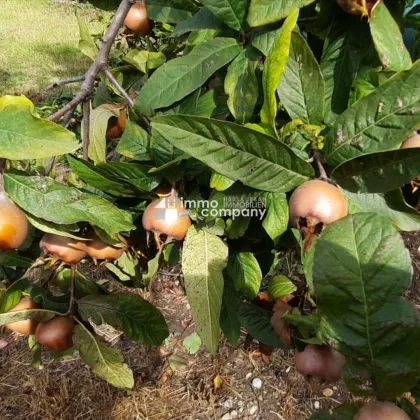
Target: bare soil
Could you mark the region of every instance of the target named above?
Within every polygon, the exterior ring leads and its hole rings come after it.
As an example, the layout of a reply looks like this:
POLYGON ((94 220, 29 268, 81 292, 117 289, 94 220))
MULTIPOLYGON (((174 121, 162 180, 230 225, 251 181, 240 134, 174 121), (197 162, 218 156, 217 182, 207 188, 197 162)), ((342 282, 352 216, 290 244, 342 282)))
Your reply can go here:
MULTIPOLYGON (((162 311, 169 325, 171 335, 163 346, 155 348, 140 345, 132 342, 111 328, 100 328, 99 332, 121 349, 129 366, 133 369, 136 383, 134 390, 130 392, 114 388, 98 377, 77 357, 62 361, 54 360, 46 351, 43 355, 45 367, 39 370, 31 366, 31 356, 26 340, 19 336, 0 351, 0 419, 27 420, 67 420, 86 419, 101 420, 154 419, 161 420, 172 419, 262 419, 306 420, 316 411, 328 408, 353 399, 342 382, 331 384, 305 379, 295 370, 292 352, 276 350, 266 362, 258 352, 256 342, 245 352, 243 344, 245 333, 235 348, 223 341, 216 357, 211 356, 203 347, 194 355, 189 355, 182 345, 183 339, 195 330, 186 297, 180 283, 179 268, 168 271, 162 271, 154 283, 154 293, 145 296, 162 311), (259 378, 263 384, 260 389, 253 388, 254 378, 259 378), (221 386, 214 385, 221 377, 221 386)), ((406 295, 420 308, 420 236, 416 233, 404 233, 403 237, 412 256, 414 272, 413 283, 406 295)), ((106 270, 100 267, 95 269, 90 275, 97 280, 107 277, 106 270)), ((9 340, 13 337, 5 330, 0 338, 9 340)))

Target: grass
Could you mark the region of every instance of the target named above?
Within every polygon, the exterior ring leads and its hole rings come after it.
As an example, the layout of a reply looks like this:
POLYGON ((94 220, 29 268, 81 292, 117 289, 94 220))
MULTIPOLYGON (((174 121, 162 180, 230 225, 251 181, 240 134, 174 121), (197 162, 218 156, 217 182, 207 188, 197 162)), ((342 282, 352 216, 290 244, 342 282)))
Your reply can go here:
MULTIPOLYGON (((78 49, 79 31, 75 13, 76 1, 62 0, 0 0, 0 94, 25 94, 31 96, 42 92, 45 87, 55 81, 79 75, 85 72, 92 61, 83 55, 78 49)), ((78 5, 82 17, 87 24, 91 33, 100 33, 105 25, 97 20, 97 12, 91 7, 87 5, 78 5)), ((66 89, 75 89, 76 85, 66 89)))

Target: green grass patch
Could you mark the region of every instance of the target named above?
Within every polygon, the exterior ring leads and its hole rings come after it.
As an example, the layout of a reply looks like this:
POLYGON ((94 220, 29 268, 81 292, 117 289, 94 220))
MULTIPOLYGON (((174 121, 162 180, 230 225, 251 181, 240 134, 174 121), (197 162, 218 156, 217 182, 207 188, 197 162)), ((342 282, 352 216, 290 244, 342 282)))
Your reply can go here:
MULTIPOLYGON (((83 55, 78 49, 79 31, 75 14, 76 1, 38 0, 0 0, 0 94, 19 94, 34 95, 42 92, 46 86, 55 81, 83 74, 89 67, 91 60, 83 55)), ((86 5, 78 5, 82 17, 88 25, 91 33, 101 33, 105 24, 99 21, 97 12, 93 7, 86 5)), ((69 91, 76 89, 78 85, 72 85, 64 90, 69 91)))

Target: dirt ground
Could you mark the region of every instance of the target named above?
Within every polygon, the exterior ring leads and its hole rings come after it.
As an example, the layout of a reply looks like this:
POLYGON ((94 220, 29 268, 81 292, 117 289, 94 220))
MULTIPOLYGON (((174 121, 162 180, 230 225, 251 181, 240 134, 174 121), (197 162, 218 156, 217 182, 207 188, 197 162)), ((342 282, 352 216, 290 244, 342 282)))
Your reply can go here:
MULTIPOLYGON (((105 328, 101 330, 117 347, 121 348, 128 364, 133 370, 136 383, 134 390, 130 392, 115 389, 99 378, 78 358, 62 361, 55 361, 45 351, 43 371, 30 366, 31 356, 26 340, 18 338, 0 351, 0 419, 27 420, 66 420, 87 419, 102 420, 155 419, 159 420, 172 419, 217 419, 306 420, 316 411, 331 407, 352 399, 341 382, 331 384, 305 380, 295 369, 292 352, 278 350, 270 356, 267 364, 256 351, 256 344, 245 352, 243 344, 245 333, 235 349, 223 340, 216 358, 212 356, 202 347, 195 355, 189 355, 181 344, 184 338, 194 331, 187 300, 179 281, 179 269, 168 271, 163 270, 155 281, 153 295, 147 296, 163 313, 168 322, 171 335, 165 344, 159 348, 146 347, 130 341, 116 332, 105 328), (222 377, 220 389, 215 387, 215 377, 222 377), (261 388, 254 386, 260 379, 261 388), (169 355, 177 355, 176 360, 169 355)), ((420 308, 420 235, 406 232, 404 238, 413 259, 414 274, 413 283, 406 295, 420 308)), ((97 267, 93 275, 97 280, 105 277, 106 270, 97 267)), ((3 332, 3 339, 11 336, 3 332)))

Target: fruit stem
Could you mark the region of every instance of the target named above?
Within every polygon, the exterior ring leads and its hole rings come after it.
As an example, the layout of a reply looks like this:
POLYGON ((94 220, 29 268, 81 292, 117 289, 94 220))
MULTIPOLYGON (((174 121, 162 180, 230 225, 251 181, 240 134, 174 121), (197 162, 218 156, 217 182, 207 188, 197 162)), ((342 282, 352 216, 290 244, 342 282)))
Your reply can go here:
POLYGON ((76 275, 77 264, 72 264, 71 267, 71 275, 70 290, 69 288, 70 294, 69 307, 67 312, 63 315, 69 315, 72 313, 74 302, 75 281, 76 275))
POLYGON ((314 150, 313 155, 315 162, 317 163, 318 169, 320 173, 320 178, 328 182, 330 180, 323 165, 324 160, 322 155, 320 151, 318 150, 314 150))

